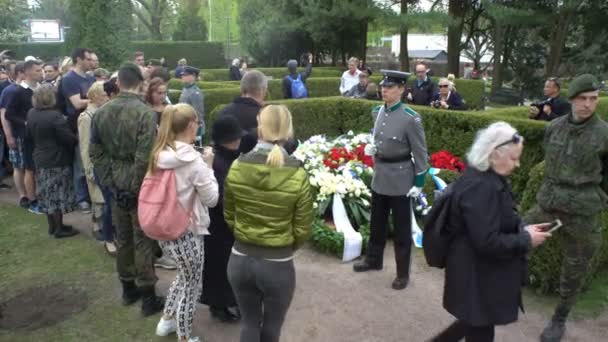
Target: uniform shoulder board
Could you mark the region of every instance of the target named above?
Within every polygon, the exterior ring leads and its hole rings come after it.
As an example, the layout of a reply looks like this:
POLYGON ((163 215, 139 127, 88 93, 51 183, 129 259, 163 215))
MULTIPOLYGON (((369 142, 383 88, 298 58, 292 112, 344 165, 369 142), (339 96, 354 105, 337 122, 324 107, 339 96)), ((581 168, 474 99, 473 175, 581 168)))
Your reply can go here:
POLYGON ((404 106, 404 112, 411 116, 415 117, 419 117, 419 114, 408 106, 404 106))

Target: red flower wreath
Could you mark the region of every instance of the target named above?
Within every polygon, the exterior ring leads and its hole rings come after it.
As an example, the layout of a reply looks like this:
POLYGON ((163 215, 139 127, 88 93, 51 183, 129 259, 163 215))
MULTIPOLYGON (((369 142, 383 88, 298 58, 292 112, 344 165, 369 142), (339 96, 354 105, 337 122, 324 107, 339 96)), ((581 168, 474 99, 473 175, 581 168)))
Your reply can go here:
POLYGON ((460 172, 464 171, 466 167, 464 163, 462 163, 460 159, 449 152, 445 150, 440 151, 435 153, 431 155, 431 166, 435 168, 441 169, 445 169, 460 172))

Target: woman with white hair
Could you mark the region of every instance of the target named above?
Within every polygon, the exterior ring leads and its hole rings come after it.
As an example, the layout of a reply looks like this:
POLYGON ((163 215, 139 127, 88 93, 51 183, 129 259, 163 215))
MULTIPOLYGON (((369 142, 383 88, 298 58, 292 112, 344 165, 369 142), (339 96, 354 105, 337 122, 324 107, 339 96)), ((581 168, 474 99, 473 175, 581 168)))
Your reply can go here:
POLYGON ((461 96, 457 93, 453 83, 450 79, 446 78, 440 78, 438 85, 439 92, 432 97, 430 105, 435 108, 441 109, 456 110, 465 110, 466 106, 461 96))
POLYGON ((233 59, 233 60, 229 70, 229 76, 231 81, 240 81, 242 77, 241 74, 240 67, 241 63, 240 59, 237 58, 233 59))
POLYGON ((452 238, 446 256, 445 281, 443 304, 445 309, 458 320, 432 340, 442 342, 460 341, 464 337, 466 341, 485 342, 494 341, 494 326, 515 322, 518 317, 518 309, 522 307, 521 288, 526 276, 526 254, 533 248, 543 243, 551 235, 545 231, 549 224, 524 225, 516 210, 511 191, 506 179, 519 166, 524 139, 515 129, 505 122, 497 122, 479 132, 467 156, 468 167, 463 176, 454 183, 447 229, 452 238))
POLYGON ((342 95, 345 95, 345 93, 352 89, 355 85, 359 84, 359 74, 362 72, 358 69, 359 61, 356 57, 351 57, 348 61, 348 70, 345 71, 342 76, 340 85, 339 90, 342 95))

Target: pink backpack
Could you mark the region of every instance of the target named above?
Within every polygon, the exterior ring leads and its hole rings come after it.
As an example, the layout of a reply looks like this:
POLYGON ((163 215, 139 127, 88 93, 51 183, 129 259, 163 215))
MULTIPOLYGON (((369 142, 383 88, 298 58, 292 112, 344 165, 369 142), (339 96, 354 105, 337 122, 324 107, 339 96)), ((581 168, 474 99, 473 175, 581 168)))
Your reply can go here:
POLYGON ((138 218, 141 228, 148 237, 155 240, 166 241, 175 240, 184 234, 190 223, 191 215, 191 210, 186 210, 180 203, 177 195, 175 171, 171 169, 165 170, 158 170, 153 174, 148 174, 144 179, 140 190, 138 202, 138 218))

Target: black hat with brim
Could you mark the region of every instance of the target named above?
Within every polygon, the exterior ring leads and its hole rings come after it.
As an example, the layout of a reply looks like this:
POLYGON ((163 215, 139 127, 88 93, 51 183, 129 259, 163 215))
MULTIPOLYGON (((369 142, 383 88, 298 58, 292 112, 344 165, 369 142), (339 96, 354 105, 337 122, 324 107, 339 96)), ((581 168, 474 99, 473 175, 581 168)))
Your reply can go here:
POLYGON ((222 144, 234 141, 241 138, 248 133, 242 129, 238 121, 234 116, 230 115, 223 115, 218 118, 214 123, 212 129, 212 139, 214 143, 218 144, 222 144))
POLYGON ((201 71, 197 68, 190 66, 186 66, 181 73, 181 76, 188 75, 194 75, 198 76, 200 72, 201 71))

